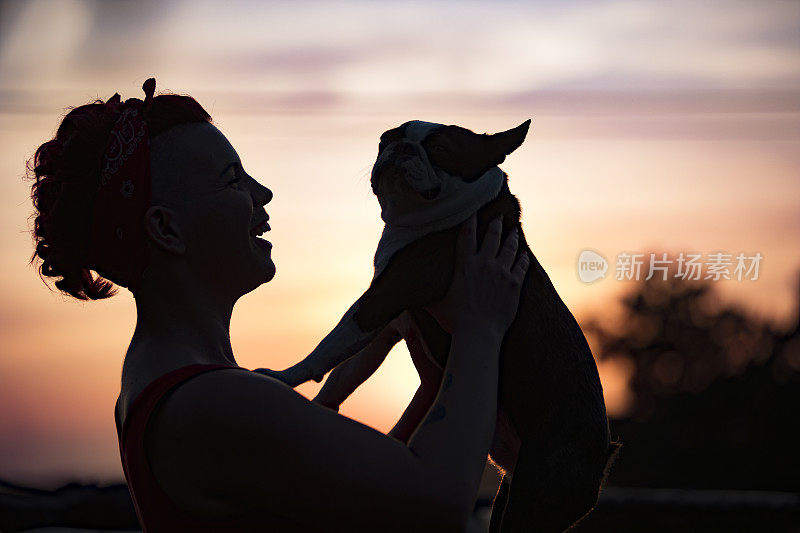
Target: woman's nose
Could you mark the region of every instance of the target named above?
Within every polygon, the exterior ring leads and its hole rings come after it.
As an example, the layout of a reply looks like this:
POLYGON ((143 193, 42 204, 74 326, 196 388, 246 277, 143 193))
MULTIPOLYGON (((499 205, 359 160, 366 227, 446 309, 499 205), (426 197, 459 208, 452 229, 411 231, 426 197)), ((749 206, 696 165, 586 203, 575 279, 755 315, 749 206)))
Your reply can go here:
POLYGON ((273 197, 272 191, 268 188, 253 180, 255 187, 253 194, 254 202, 259 206, 263 206, 270 202, 273 197))

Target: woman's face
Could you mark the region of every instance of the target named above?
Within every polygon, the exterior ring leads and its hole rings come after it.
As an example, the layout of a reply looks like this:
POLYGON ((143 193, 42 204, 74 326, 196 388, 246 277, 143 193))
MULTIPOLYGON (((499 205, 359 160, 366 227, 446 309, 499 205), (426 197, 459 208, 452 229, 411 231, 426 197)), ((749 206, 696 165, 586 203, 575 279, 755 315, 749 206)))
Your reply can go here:
POLYGON ((194 123, 175 127, 156 137, 151 143, 151 156, 153 179, 153 205, 163 205, 174 210, 186 250, 184 258, 197 278, 222 289, 229 289, 237 294, 244 294, 273 278, 275 274, 275 266, 271 258, 271 243, 262 238, 253 237, 251 230, 269 218, 263 206, 271 200, 272 192, 247 174, 237 153, 225 136, 213 125, 206 123, 194 123))

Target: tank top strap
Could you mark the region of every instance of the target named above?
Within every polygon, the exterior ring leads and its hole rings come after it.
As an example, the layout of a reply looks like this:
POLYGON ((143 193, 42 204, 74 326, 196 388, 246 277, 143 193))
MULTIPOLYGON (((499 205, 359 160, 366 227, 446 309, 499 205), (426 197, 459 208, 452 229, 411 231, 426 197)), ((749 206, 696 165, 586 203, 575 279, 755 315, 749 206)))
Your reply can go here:
POLYGON ((120 447, 124 448, 127 443, 126 435, 131 432, 136 435, 143 436, 145 427, 149 419, 150 415, 164 395, 172 389, 190 378, 209 371, 226 368, 236 368, 248 370, 234 365, 218 364, 193 364, 170 371, 156 379, 142 390, 130 405, 125 421, 121 424, 119 416, 119 397, 115 406, 115 419, 120 447))

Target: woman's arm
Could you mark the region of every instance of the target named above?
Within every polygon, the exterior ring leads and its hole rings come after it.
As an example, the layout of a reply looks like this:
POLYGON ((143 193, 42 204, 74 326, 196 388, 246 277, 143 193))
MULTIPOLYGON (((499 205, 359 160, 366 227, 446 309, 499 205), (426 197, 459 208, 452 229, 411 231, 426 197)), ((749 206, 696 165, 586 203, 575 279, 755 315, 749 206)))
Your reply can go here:
MULTIPOLYGON (((162 486, 173 499, 202 516, 206 513, 224 514, 258 510, 283 515, 326 531, 356 532, 391 531, 461 531, 474 503, 475 465, 464 462, 487 452, 489 434, 480 435, 468 410, 475 407, 461 396, 469 396, 468 383, 481 380, 481 376, 463 380, 463 387, 453 387, 443 406, 451 411, 441 420, 430 414, 415 434, 409 446, 371 428, 310 401, 276 379, 237 369, 223 369, 198 376, 175 390, 150 428, 153 443, 151 467, 162 486), (472 450, 466 455, 457 448, 472 450), (467 421, 467 428, 456 428, 467 421)), ((475 361, 487 357, 485 353, 472 352, 460 354, 475 361)))
MULTIPOLYGON (((168 400, 150 429, 153 442, 151 467, 162 486, 173 499, 201 515, 239 512, 260 509, 329 531, 462 531, 469 517, 495 425, 499 347, 504 333, 515 313, 526 264, 515 260, 516 240, 495 257, 500 237, 500 225, 494 223, 477 255, 474 246, 457 269, 448 297, 430 310, 452 337, 450 353, 436 402, 406 445, 386 435, 310 401, 275 379, 239 369, 225 369, 199 375, 177 389, 168 400)), ((469 250, 466 231, 461 234, 459 249, 469 250)), ((470 222, 474 242, 474 219, 470 222)))
POLYGON ((504 332, 495 332, 488 330, 460 329, 452 332, 451 349, 441 386, 435 401, 422 422, 408 441, 408 448, 424 462, 428 463, 455 500, 469 506, 460 512, 467 519, 472 510, 494 431, 497 406, 497 389, 500 346, 504 332))

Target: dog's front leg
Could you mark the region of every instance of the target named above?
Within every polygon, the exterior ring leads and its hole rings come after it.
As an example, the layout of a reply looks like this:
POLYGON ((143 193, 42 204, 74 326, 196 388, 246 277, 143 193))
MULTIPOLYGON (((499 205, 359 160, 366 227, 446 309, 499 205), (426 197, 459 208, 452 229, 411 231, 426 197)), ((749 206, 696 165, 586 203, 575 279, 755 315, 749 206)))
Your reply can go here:
POLYGON ((388 353, 402 337, 390 324, 368 345, 356 354, 342 362, 333 369, 326 380, 324 385, 313 401, 337 411, 346 398, 350 396, 356 389, 373 374, 385 359, 388 353))
POLYGON ((384 328, 389 321, 366 331, 357 324, 354 317, 362 302, 363 294, 347 311, 333 329, 306 358, 294 365, 282 371, 276 371, 264 368, 255 369, 254 371, 278 379, 293 388, 312 379, 317 382, 321 381, 325 374, 342 362, 357 353, 371 342, 384 328))
POLYGON ((403 312, 391 323, 404 338, 411 358, 420 378, 420 385, 406 409, 396 424, 388 434, 406 444, 436 399, 439 389, 442 384, 443 370, 430 354, 422 334, 411 313, 403 312))

